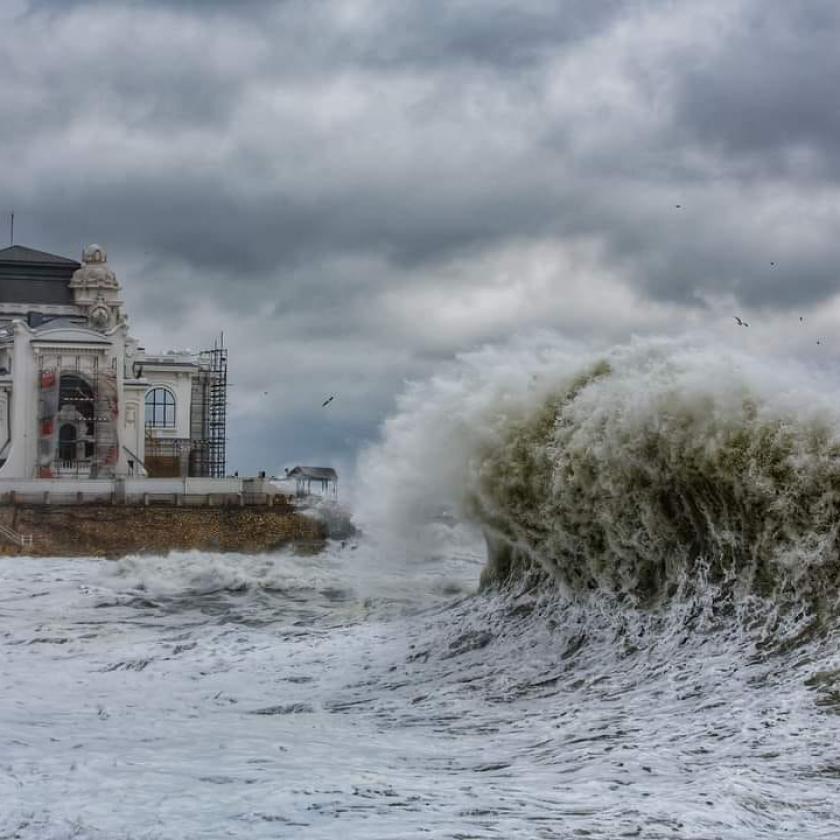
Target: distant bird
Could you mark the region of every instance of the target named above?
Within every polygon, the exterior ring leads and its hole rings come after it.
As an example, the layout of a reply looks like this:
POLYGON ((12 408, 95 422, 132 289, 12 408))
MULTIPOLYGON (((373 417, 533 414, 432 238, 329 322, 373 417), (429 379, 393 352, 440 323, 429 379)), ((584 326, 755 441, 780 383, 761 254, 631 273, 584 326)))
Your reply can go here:
POLYGON ((334 400, 334 395, 331 395, 323 402, 321 407, 325 407, 329 404, 334 400))
POLYGON ((804 322, 804 316, 799 316, 799 318, 800 322, 804 322))
POLYGON ((677 209, 681 209, 682 205, 680 204, 676 204, 675 207, 677 209))
POLYGON ((816 342, 817 345, 820 345, 821 343, 819 339, 817 339, 816 342))
POLYGON ((770 266, 775 266, 775 262, 774 261, 770 261, 770 266))
POLYGON ((263 393, 264 395, 268 395, 269 392, 268 391, 264 391, 263 393))
POLYGON ((748 327, 749 327, 749 324, 741 319, 739 316, 733 316, 739 326, 748 327))

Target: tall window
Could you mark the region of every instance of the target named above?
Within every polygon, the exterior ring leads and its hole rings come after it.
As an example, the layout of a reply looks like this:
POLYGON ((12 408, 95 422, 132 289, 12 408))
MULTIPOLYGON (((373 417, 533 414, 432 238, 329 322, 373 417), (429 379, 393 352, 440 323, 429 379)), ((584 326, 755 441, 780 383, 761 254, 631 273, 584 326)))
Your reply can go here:
POLYGON ((75 425, 67 423, 61 426, 59 430, 59 457, 61 461, 69 463, 75 463, 77 459, 77 430, 75 425))
POLYGON ((175 399, 171 391, 165 388, 154 388, 147 393, 145 399, 145 423, 146 427, 165 428, 175 427, 175 399))

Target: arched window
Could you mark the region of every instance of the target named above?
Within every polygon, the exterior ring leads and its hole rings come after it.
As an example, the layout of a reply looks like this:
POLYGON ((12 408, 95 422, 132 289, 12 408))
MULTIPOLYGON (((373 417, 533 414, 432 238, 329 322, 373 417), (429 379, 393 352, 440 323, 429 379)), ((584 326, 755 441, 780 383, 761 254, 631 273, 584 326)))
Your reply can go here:
POLYGON ((163 428, 171 428, 175 426, 175 399, 171 391, 165 388, 154 388, 147 393, 145 399, 145 423, 146 427, 163 428))

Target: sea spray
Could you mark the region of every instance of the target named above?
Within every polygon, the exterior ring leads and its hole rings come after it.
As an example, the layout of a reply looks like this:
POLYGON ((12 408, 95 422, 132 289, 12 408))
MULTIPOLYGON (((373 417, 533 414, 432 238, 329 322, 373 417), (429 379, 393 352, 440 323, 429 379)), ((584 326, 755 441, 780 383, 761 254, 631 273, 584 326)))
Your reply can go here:
POLYGON ((675 594, 680 576, 703 564, 705 578, 769 599, 806 600, 832 610, 838 594, 838 524, 840 513, 840 403, 835 382, 791 361, 753 356, 694 336, 681 340, 640 339, 598 355, 551 339, 487 349, 462 357, 447 373, 408 389, 397 416, 386 422, 382 445, 364 455, 362 475, 377 482, 379 505, 384 505, 392 522, 426 522, 446 508, 484 529, 490 549, 484 582, 517 586, 535 576, 570 594, 598 591, 619 595, 642 607, 675 594))
POLYGON ((428 380, 411 382, 398 398, 396 412, 384 422, 380 441, 363 451, 359 458, 354 518, 365 530, 404 548, 427 552, 431 544, 445 550, 448 538, 442 525, 453 524, 453 517, 468 523, 463 514, 467 496, 470 461, 480 447, 490 447, 501 442, 509 424, 527 418, 550 392, 552 378, 558 369, 571 369, 580 358, 580 349, 551 335, 508 346, 491 346, 461 356, 428 380))

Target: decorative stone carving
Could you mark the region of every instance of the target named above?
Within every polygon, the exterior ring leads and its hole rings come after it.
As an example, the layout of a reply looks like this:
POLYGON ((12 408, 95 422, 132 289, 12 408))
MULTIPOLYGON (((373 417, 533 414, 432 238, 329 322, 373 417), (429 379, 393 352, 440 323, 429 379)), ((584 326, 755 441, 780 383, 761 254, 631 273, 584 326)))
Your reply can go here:
POLYGON ((106 329, 110 320, 111 312, 109 308, 101 303, 98 303, 92 307, 89 314, 91 325, 100 330, 106 329))
POLYGON ((87 246, 83 249, 83 263, 90 264, 107 263, 107 253, 103 247, 95 243, 87 246))
POLYGON ((76 304, 85 310, 91 327, 97 330, 104 331, 126 319, 121 312, 122 302, 119 298, 120 286, 115 274, 108 263, 106 250, 99 245, 93 244, 83 249, 82 266, 74 272, 68 287, 73 291, 76 304))
POLYGON ((107 261, 107 253, 101 246, 93 244, 86 247, 83 253, 83 265, 75 272, 69 285, 71 289, 98 289, 119 290, 120 286, 113 271, 107 261))

